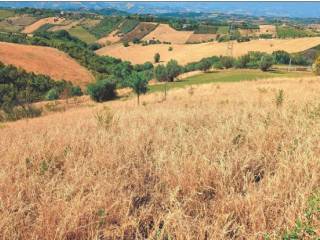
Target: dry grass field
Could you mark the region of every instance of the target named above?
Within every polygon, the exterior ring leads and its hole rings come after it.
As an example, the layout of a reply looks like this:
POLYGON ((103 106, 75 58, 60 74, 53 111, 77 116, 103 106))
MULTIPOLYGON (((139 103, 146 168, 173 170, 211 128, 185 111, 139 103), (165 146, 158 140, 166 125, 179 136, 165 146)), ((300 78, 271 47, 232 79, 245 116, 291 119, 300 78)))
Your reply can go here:
POLYGON ((68 30, 72 28, 77 26, 78 25, 82 22, 82 20, 78 20, 72 21, 65 20, 64 22, 60 23, 61 25, 54 26, 48 30, 52 31, 67 30, 68 30))
POLYGON ((118 33, 118 29, 115 30, 106 36, 101 38, 96 41, 98 43, 102 45, 102 46, 110 44, 119 42, 121 40, 121 36, 120 38, 117 33, 118 33))
MULTIPOLYGON (((140 64, 149 61, 153 61, 154 53, 160 53, 161 57, 161 61, 166 62, 171 59, 175 59, 181 64, 185 64, 190 62, 197 61, 205 57, 225 55, 227 52, 227 43, 209 42, 211 43, 191 44, 173 44, 169 45, 165 44, 158 44, 145 46, 137 45, 133 45, 129 47, 125 47, 121 44, 107 46, 96 51, 100 55, 109 55, 136 63, 140 64), (170 45, 174 49, 171 51, 167 51, 170 45)), ((304 51, 320 44, 320 37, 311 37, 307 38, 287 39, 276 39, 254 40, 247 42, 240 43, 236 42, 234 44, 234 50, 233 52, 234 56, 240 56, 245 54, 249 51, 258 51, 270 53, 277 50, 284 50, 290 53, 304 51)))
POLYGON ((274 25, 260 25, 259 28, 259 34, 271 34, 274 38, 276 35, 276 26, 274 25))
MULTIPOLYGON (((280 239, 284 232, 293 228, 297 219, 306 220, 305 212, 309 197, 320 187, 320 144, 319 140, 320 128, 320 79, 312 77, 305 79, 278 79, 247 82, 204 85, 186 89, 170 91, 166 102, 162 100, 162 94, 158 93, 142 96, 143 105, 137 107, 135 98, 85 106, 65 112, 56 112, 44 117, 2 124, 0 128, 0 239, 218 239, 264 239, 280 239), (275 100, 279 89, 283 90, 283 101, 275 100)), ((320 235, 319 215, 311 219, 316 236, 320 235)), ((296 239, 312 239, 305 233, 296 239)))
POLYGON ((70 81, 78 85, 83 86, 92 81, 94 78, 90 72, 66 54, 56 49, 47 47, 25 45, 19 44, 0 42, 0 61, 6 64, 11 64, 24 69, 27 71, 47 75, 57 80, 62 80, 62 79, 70 81))
POLYGON ((58 24, 62 23, 65 19, 64 18, 48 17, 49 18, 44 18, 37 21, 30 25, 25 27, 22 32, 25 33, 32 33, 38 29, 42 26, 46 24, 58 24))
POLYGON ((187 43, 198 43, 205 42, 213 40, 216 40, 217 36, 217 34, 193 34, 188 38, 187 43))
POLYGON ((162 42, 167 41, 165 42, 170 42, 173 44, 183 44, 187 42, 187 41, 193 33, 192 31, 178 31, 172 28, 167 24, 159 24, 155 30, 151 32, 142 39, 143 40, 152 40, 152 39, 161 41, 162 42))

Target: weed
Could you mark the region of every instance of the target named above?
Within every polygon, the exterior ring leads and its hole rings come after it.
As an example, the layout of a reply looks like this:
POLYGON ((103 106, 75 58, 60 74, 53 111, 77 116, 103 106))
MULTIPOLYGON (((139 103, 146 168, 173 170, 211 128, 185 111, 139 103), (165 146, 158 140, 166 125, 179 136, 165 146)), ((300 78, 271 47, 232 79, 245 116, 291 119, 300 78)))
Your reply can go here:
POLYGON ((281 107, 283 105, 284 99, 284 92, 281 88, 276 94, 275 99, 276 105, 277 107, 281 107))

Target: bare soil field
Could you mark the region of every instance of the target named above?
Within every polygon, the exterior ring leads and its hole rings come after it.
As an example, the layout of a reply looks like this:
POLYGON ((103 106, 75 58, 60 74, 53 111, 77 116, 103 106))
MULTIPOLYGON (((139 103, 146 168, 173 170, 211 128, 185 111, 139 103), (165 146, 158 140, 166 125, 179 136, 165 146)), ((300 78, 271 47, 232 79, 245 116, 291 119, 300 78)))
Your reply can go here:
POLYGON ((29 72, 34 72, 40 74, 44 74, 49 76, 57 80, 65 80, 70 81, 77 85, 83 86, 90 82, 94 79, 91 73, 85 68, 79 64, 74 60, 66 54, 56 49, 47 47, 25 45, 19 44, 0 42, 0 61, 6 64, 11 64, 24 69, 29 72))
MULTIPOLYGON (((160 53, 161 61, 166 62, 171 59, 175 59, 181 64, 185 64, 190 62, 197 61, 205 57, 225 55, 227 52, 227 43, 209 42, 211 43, 191 44, 173 44, 169 45, 163 44, 147 45, 149 46, 133 45, 125 48, 122 44, 118 44, 102 48, 96 51, 100 55, 108 55, 130 61, 134 63, 143 63, 147 61, 153 62, 154 53, 160 53), (174 49, 172 51, 168 51, 168 46, 170 46, 174 49)), ((270 53, 277 50, 284 50, 290 53, 304 51, 320 44, 320 37, 311 37, 307 38, 287 39, 276 39, 254 40, 247 42, 240 43, 236 42, 234 44, 234 50, 233 52, 234 56, 240 56, 245 54, 250 51, 258 51, 270 53)))
POLYGON ((138 107, 135 99, 112 101, 100 104, 84 102, 87 106, 54 113, 43 117, 2 124, 0 128, 0 178, 1 188, 0 235, 5 239, 210 239, 222 240, 227 239, 283 239, 284 232, 293 230, 298 219, 311 225, 316 237, 320 235, 319 212, 309 218, 306 213, 310 197, 318 191, 320 184, 320 164, 319 137, 320 131, 319 110, 320 80, 313 77, 308 79, 288 79, 260 80, 248 82, 204 85, 191 88, 169 91, 167 101, 163 101, 163 93, 149 94, 140 98, 145 103, 138 107), (275 97, 281 88, 284 94, 282 105, 277 106, 275 97))
POLYGON ((173 44, 183 44, 187 42, 187 41, 193 33, 192 31, 178 31, 172 28, 167 24, 159 24, 157 28, 144 37, 142 40, 152 40, 152 39, 161 41, 162 42, 167 41, 165 42, 170 42, 173 44))
POLYGON ((192 34, 188 39, 186 43, 198 43, 207 42, 212 40, 216 40, 217 36, 217 34, 192 34))
POLYGON ((141 22, 131 31, 123 36, 122 39, 124 41, 132 41, 135 39, 141 39, 145 36, 151 32, 155 29, 156 29, 157 25, 156 23, 142 22, 141 22))
POLYGON ((44 18, 39 20, 28 26, 26 26, 22 32, 25 33, 31 33, 35 31, 41 27, 42 26, 46 24, 58 24, 62 23, 65 19, 64 18, 48 17, 49 18, 44 18))

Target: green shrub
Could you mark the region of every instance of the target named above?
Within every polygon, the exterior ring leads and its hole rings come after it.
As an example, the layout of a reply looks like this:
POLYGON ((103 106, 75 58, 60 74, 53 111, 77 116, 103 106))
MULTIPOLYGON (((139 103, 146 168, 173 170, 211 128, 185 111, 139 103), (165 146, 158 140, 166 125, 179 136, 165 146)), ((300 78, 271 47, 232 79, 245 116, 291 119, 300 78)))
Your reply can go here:
POLYGON ((172 51, 174 49, 170 46, 168 49, 168 51, 172 51))
POLYGON ((42 110, 38 108, 36 108, 30 105, 26 106, 21 106, 13 107, 9 109, 8 108, 4 111, 1 111, 0 109, 0 122, 13 121, 14 121, 25 118, 32 118, 40 116, 42 112, 42 110))
POLYGON ((95 83, 88 84, 87 91, 91 98, 92 99, 97 102, 101 102, 114 99, 116 96, 116 91, 115 93, 116 85, 115 83, 110 81, 111 80, 104 79, 106 80, 100 80, 95 83))
POLYGON ((265 55, 267 56, 263 56, 261 59, 259 67, 262 71, 267 71, 272 67, 273 61, 272 57, 270 55, 265 55))
POLYGON ((123 44, 124 47, 128 47, 129 46, 129 42, 128 41, 124 41, 123 44))
POLYGON ((230 57, 224 56, 226 57, 221 57, 220 61, 221 61, 222 66, 227 69, 230 68, 232 68, 234 65, 234 59, 231 57, 230 57))
POLYGON ((318 57, 315 61, 312 66, 312 69, 315 75, 320 75, 320 57, 318 57))
POLYGON ((290 55, 288 52, 281 50, 277 50, 279 51, 274 51, 272 54, 273 59, 276 64, 289 64, 291 56, 290 55))
POLYGON ((160 61, 160 54, 158 53, 157 52, 154 56, 154 61, 155 63, 159 63, 160 61))
POLYGON ((80 87, 76 86, 74 86, 72 87, 70 92, 71 96, 82 96, 83 94, 83 93, 80 87))
POLYGON ((46 100, 50 100, 51 102, 51 100, 55 100, 59 98, 59 94, 57 90, 54 88, 53 88, 49 90, 45 97, 46 100))

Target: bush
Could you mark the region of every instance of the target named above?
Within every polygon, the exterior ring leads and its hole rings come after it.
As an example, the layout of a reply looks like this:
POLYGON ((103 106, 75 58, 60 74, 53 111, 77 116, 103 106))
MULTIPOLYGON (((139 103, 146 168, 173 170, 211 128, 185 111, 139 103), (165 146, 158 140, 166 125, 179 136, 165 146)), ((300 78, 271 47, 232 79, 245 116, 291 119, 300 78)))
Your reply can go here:
POLYGON ((313 65, 312 64, 312 69, 314 73, 314 74, 319 75, 320 75, 320 57, 318 57, 315 61, 313 65))
POLYGON ((4 111, 0 111, 0 122, 11 121, 15 121, 24 118, 32 118, 40 116, 42 112, 42 110, 34 107, 30 105, 26 106, 20 106, 11 108, 4 111))
POLYGON ((290 55, 288 52, 281 50, 277 50, 279 51, 274 51, 272 54, 273 60, 274 58, 274 63, 279 64, 289 64, 291 56, 290 55))
POLYGON ((198 65, 199 65, 198 68, 199 66, 199 70, 206 72, 207 71, 212 67, 212 63, 208 60, 210 59, 202 59, 198 65))
POLYGON ((124 41, 123 44, 124 47, 129 47, 129 42, 128 41, 124 41))
POLYGON ((272 67, 273 61, 272 57, 268 55, 264 56, 261 59, 259 67, 262 71, 267 71, 272 67))
POLYGON ((100 49, 102 46, 98 43, 92 43, 88 45, 88 48, 93 51, 100 49))
POLYGON ((159 63, 160 61, 160 54, 158 53, 157 52, 154 56, 154 61, 155 63, 159 63))
POLYGON ((154 70, 156 80, 161 82, 166 81, 168 81, 168 76, 166 67, 163 65, 159 65, 155 68, 155 72, 154 70))
POLYGON ((168 49, 168 51, 172 51, 174 49, 170 46, 168 49))
POLYGON ((221 57, 220 62, 221 60, 221 64, 223 67, 224 68, 229 69, 227 68, 232 68, 234 65, 234 59, 231 57, 221 57))
POLYGON ((166 66, 168 78, 168 80, 172 82, 173 80, 174 82, 174 78, 178 76, 182 71, 182 67, 179 65, 178 64, 176 60, 170 60, 167 64, 166 66))
POLYGON ((83 94, 83 93, 80 87, 77 86, 73 86, 71 89, 70 94, 71 92, 71 96, 82 96, 83 94))
POLYGON ((94 83, 89 84, 87 88, 87 91, 91 98, 92 99, 97 102, 101 102, 114 99, 116 96, 116 91, 115 93, 116 85, 115 83, 110 81, 111 80, 104 79, 106 80, 101 80, 94 83))
POLYGON ((57 90, 54 88, 53 88, 49 90, 45 97, 46 100, 51 100, 49 101, 53 100, 57 100, 59 98, 59 94, 57 90))

